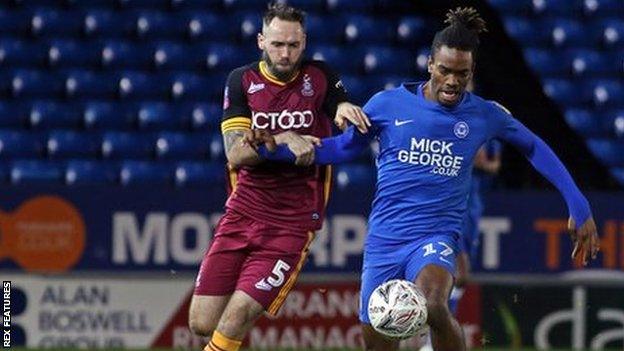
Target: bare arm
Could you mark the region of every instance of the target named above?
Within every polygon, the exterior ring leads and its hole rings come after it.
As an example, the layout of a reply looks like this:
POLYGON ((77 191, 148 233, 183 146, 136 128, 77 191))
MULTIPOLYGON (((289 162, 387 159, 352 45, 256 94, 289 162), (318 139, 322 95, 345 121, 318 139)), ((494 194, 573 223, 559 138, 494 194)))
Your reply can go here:
POLYGON ((228 161, 231 166, 235 168, 239 168, 245 166, 251 166, 256 165, 262 162, 262 160, 252 146, 247 143, 243 143, 243 139, 245 135, 245 130, 239 130, 232 130, 224 132, 223 136, 225 153, 228 161))

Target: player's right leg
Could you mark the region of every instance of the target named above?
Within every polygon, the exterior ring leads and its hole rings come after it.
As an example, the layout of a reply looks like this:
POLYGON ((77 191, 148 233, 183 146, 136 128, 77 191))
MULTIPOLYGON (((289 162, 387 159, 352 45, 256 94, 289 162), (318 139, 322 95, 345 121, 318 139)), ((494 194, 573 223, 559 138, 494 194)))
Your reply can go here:
POLYGON ((466 350, 463 333, 459 324, 452 314, 448 306, 447 300, 453 286, 453 278, 449 271, 438 265, 431 264, 426 266, 421 270, 416 279, 415 283, 423 292, 427 300, 428 318, 428 322, 431 332, 431 338, 434 350, 439 351, 461 351, 466 350))
POLYGON ((202 336, 211 336, 216 329, 219 321, 235 289, 243 265, 247 256, 245 250, 247 243, 246 229, 248 230, 250 223, 248 219, 234 212, 228 210, 221 219, 215 231, 215 235, 210 247, 203 259, 196 280, 196 284, 189 311, 189 328, 196 334, 202 336))

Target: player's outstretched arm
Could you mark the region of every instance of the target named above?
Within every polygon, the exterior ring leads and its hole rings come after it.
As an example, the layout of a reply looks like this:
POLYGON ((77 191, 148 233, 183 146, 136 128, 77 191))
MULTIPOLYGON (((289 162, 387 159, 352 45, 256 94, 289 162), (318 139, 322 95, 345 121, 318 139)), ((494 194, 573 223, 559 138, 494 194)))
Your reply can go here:
POLYGON ((363 134, 367 133, 370 126, 371 128, 371 123, 368 117, 365 113, 362 108, 349 102, 343 102, 338 104, 334 121, 337 127, 344 131, 346 130, 348 126, 347 121, 353 125, 363 134))
MULTIPOLYGON (((361 134, 353 127, 349 127, 344 133, 337 136, 321 139, 319 143, 314 147, 313 163, 319 165, 333 164, 347 162, 356 158, 368 145, 368 135, 361 134)), ((282 144, 277 146, 275 152, 270 152, 265 145, 260 145, 257 149, 258 154, 267 159, 277 161, 281 161, 295 163, 297 158, 287 145, 282 144)))
POLYGON ((580 191, 566 168, 546 143, 520 123, 516 121, 503 138, 518 148, 539 172, 551 182, 563 195, 570 213, 569 225, 574 243, 573 258, 581 260, 586 265, 588 257, 595 258, 599 248, 599 241, 595 224, 588 201, 580 191))

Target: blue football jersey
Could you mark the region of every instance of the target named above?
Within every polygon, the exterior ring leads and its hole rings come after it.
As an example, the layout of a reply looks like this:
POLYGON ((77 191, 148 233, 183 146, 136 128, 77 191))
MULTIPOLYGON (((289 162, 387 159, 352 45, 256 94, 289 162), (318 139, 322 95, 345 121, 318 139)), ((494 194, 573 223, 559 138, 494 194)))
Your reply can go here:
POLYGON ((424 97, 422 89, 424 82, 404 84, 397 88, 380 92, 373 96, 363 108, 373 124, 371 135, 378 139, 380 152, 377 158, 377 189, 369 221, 369 241, 379 237, 388 240, 407 241, 435 234, 460 234, 467 205, 473 158, 481 145, 493 137, 507 140, 521 125, 509 112, 497 103, 485 100, 469 92, 464 93, 461 102, 452 107, 446 107, 424 97))

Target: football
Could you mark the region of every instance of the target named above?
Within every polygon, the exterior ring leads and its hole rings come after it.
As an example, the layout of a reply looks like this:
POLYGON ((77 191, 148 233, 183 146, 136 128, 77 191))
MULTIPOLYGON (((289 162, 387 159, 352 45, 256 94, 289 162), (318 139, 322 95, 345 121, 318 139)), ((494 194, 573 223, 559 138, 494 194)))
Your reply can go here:
POLYGON ((371 324, 376 331, 388 337, 396 339, 405 339, 413 336, 419 331, 426 327, 427 315, 426 299, 421 291, 412 282, 397 279, 388 281, 382 284, 375 289, 369 299, 368 304, 368 313, 371 324))

